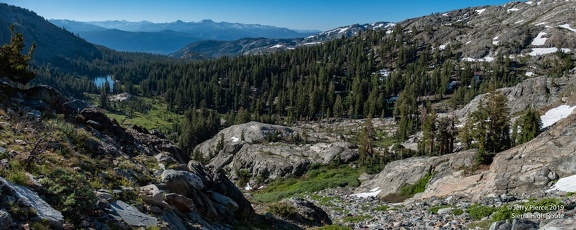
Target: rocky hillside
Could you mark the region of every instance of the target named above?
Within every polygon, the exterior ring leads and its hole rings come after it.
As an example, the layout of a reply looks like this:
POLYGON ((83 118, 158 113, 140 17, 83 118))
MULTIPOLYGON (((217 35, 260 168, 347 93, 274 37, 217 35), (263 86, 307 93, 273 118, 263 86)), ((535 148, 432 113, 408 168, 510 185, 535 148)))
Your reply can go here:
POLYGON ((170 229, 231 229, 256 217, 250 203, 220 170, 192 161, 178 148, 157 131, 151 131, 135 126, 124 128, 98 110, 90 107, 82 101, 65 99, 57 90, 46 86, 23 88, 13 87, 10 81, 2 78, 0 85, 0 229, 44 228, 69 229, 86 228, 101 229, 120 228, 124 229, 140 227, 170 229))

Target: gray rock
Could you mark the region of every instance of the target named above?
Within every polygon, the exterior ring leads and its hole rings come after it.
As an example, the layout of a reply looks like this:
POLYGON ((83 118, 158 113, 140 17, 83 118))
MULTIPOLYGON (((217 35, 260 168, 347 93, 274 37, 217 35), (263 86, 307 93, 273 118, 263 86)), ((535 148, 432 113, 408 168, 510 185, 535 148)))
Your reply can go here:
POLYGON ((239 206, 235 201, 230 198, 225 196, 221 194, 216 192, 212 192, 211 199, 216 202, 225 206, 225 207, 234 211, 238 210, 239 206))
POLYGON ((81 100, 76 99, 69 102, 64 103, 64 106, 69 113, 79 113, 84 109, 89 107, 91 106, 87 103, 81 100))
POLYGON ((0 177, 0 190, 5 191, 3 192, 9 191, 9 194, 3 194, 4 197, 10 195, 16 198, 18 203, 31 208, 36 212, 37 216, 41 219, 49 222, 53 226, 58 227, 62 227, 64 222, 64 218, 62 214, 58 211, 53 208, 47 203, 43 200, 37 194, 26 187, 18 185, 14 185, 4 179, 5 178, 0 177))
POLYGON ((12 218, 9 213, 5 210, 4 209, 0 209, 0 230, 3 230, 10 229, 13 224, 13 222, 12 218))
POLYGON ((112 211, 110 214, 119 218, 123 220, 127 224, 134 227, 153 227, 158 226, 158 222, 157 218, 148 215, 141 212, 136 208, 122 201, 116 201, 109 204, 112 211))
POLYGON ((543 226, 540 227, 541 230, 559 230, 570 229, 574 229, 574 226, 576 226, 576 219, 555 219, 551 221, 543 226))
POLYGON ((329 225, 332 224, 332 220, 331 220, 326 212, 317 206, 313 203, 304 199, 298 198, 291 198, 282 202, 290 205, 294 207, 297 213, 297 217, 288 217, 293 219, 306 225, 317 226, 329 225))
POLYGON ((185 226, 183 221, 174 211, 168 210, 170 211, 165 211, 160 217, 166 224, 168 229, 175 230, 187 230, 186 226, 185 226))
POLYGON ((187 196, 195 193, 190 190, 196 189, 201 190, 205 188, 204 184, 199 176, 195 174, 189 172, 183 171, 178 171, 169 169, 164 171, 161 175, 161 182, 166 183, 166 187, 172 192, 181 194, 187 196))
POLYGON ((145 186, 139 188, 139 196, 145 203, 165 208, 170 208, 170 205, 164 201, 164 194, 156 185, 152 184, 145 186))

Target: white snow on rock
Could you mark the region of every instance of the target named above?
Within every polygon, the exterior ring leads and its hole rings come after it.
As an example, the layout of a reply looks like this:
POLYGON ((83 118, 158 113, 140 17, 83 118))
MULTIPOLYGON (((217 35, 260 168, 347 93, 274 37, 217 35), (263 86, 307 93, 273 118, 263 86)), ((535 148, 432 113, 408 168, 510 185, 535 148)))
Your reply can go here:
POLYGON ((572 28, 569 24, 562 24, 564 25, 560 25, 559 27, 569 30, 573 32, 576 32, 576 29, 572 28))
POLYGON ((477 10, 475 11, 479 14, 481 14, 486 11, 485 7, 484 9, 477 10))
POLYGON ((495 60, 495 58, 494 57, 486 56, 486 57, 478 59, 476 59, 468 57, 462 59, 462 61, 471 62, 491 62, 495 60))
POLYGON ((244 188, 246 191, 250 191, 254 188, 251 186, 250 185, 248 182, 244 188))
POLYGON ((507 10, 508 13, 511 12, 519 11, 521 9, 516 8, 512 8, 507 10))
POLYGON ((548 127, 561 120, 564 118, 568 117, 573 111, 576 107, 576 106, 561 105, 559 106, 551 109, 541 116, 542 125, 542 129, 548 127))
POLYGON ((548 23, 544 22, 539 23, 534 25, 537 26, 545 25, 548 23))
POLYGON ((235 143, 239 141, 240 139, 236 137, 232 137, 229 139, 231 139, 233 143, 235 143))
POLYGON ((533 2, 531 1, 528 1, 524 3, 531 5, 533 2))
POLYGON ((445 50, 447 45, 448 44, 443 44, 445 45, 440 45, 439 48, 441 50, 445 50))
POLYGON ((284 46, 281 44, 276 44, 276 45, 269 47, 272 48, 280 48, 284 46))
POLYGON ((499 36, 495 36, 497 37, 494 37, 492 42, 493 44, 494 45, 498 45, 499 41, 498 42, 499 36))
MULTIPOLYGON (((532 52, 529 53, 530 56, 536 56, 549 54, 554 53, 558 51, 558 48, 553 47, 551 48, 534 48, 533 47, 532 52)), ((570 52, 571 50, 567 48, 562 48, 561 50, 564 52, 570 52)))
POLYGON ((576 175, 573 175, 571 176, 559 179, 547 192, 556 190, 560 191, 569 192, 576 192, 576 175))
POLYGON ((363 193, 352 194, 352 196, 355 196, 361 198, 375 197, 376 196, 382 191, 379 186, 375 188, 370 190, 369 192, 363 193))
POLYGON ((443 13, 442 16, 446 16, 445 17, 450 15, 446 14, 448 13, 443 13))
POLYGON ((526 72, 525 76, 531 77, 534 76, 534 72, 526 72))
POLYGON ((544 36, 548 33, 545 32, 540 32, 534 40, 533 40, 531 44, 535 46, 540 46, 544 45, 547 39, 547 38, 542 37, 544 36))

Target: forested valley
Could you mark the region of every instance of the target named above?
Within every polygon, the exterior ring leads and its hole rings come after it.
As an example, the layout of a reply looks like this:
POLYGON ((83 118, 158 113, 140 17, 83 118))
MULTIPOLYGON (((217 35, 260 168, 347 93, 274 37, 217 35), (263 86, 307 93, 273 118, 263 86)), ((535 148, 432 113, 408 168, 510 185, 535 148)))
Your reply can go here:
MULTIPOLYGON (((491 62, 463 62, 461 54, 455 51, 459 44, 444 46, 429 43, 414 36, 418 28, 411 28, 410 32, 398 25, 392 31, 380 30, 369 30, 351 38, 340 38, 322 44, 297 48, 293 50, 270 54, 241 56, 198 61, 178 59, 140 53, 121 53, 102 48, 102 58, 89 61, 77 59, 61 70, 47 66, 36 67, 37 76, 35 83, 53 85, 74 97, 81 98, 87 93, 100 95, 100 107, 112 107, 106 102, 109 88, 98 89, 88 76, 112 75, 115 81, 114 93, 127 93, 164 102, 167 111, 183 115, 183 119, 173 123, 170 127, 163 127, 162 131, 176 134, 171 137, 190 153, 198 143, 214 136, 219 130, 230 125, 253 121, 275 124, 290 124, 296 121, 330 120, 347 118, 394 117, 399 126, 394 138, 401 142, 418 131, 424 131, 425 135, 421 154, 440 154, 452 152, 456 131, 445 133, 437 147, 429 141, 440 129, 436 126, 454 126, 454 121, 437 118, 434 114, 449 112, 466 104, 477 95, 518 83, 525 77, 514 71, 526 66, 521 59, 510 60, 509 56, 501 55, 491 62), (440 107, 431 105, 438 101, 446 102, 440 107)), ((571 56, 558 51, 556 62, 549 65, 549 72, 558 76, 572 68, 571 56)), ((131 109, 136 109, 144 112, 148 109, 146 103, 133 103, 131 109)), ((420 28, 423 33, 432 28, 420 28)))

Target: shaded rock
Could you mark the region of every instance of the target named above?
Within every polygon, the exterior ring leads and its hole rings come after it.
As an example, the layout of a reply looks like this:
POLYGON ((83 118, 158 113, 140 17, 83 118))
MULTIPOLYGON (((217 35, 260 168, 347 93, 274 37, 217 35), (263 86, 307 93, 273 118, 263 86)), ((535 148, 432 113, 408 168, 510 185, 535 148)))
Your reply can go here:
POLYGON ((4 209, 0 209, 0 230, 3 230, 10 229, 13 224, 13 222, 12 218, 9 213, 5 210, 4 209))
POLYGON ((158 225, 158 219, 149 215, 148 215, 141 212, 136 208, 122 201, 116 201, 109 204, 112 211, 110 214, 119 218, 127 224, 131 226, 138 227, 153 227, 158 225))
POLYGON ((227 208, 234 211, 238 210, 239 207, 237 203, 233 200, 232 199, 221 194, 216 192, 213 192, 211 196, 211 199, 216 202, 220 204, 225 206, 227 208))
POLYGON ((201 178, 197 175, 189 172, 183 171, 178 171, 169 169, 164 171, 161 175, 161 182, 166 183, 166 186, 169 191, 187 196, 194 194, 193 189, 203 190, 205 186, 201 178))
POLYGON ((312 202, 299 198, 291 198, 282 202, 290 205, 294 207, 298 216, 290 218, 307 225, 312 226, 319 226, 328 225, 332 224, 332 220, 331 220, 326 212, 312 202))
POLYGON ((171 230, 187 230, 186 226, 184 224, 183 220, 173 211, 169 210, 162 213, 160 217, 164 222, 166 225, 165 227, 171 230))
MULTIPOLYGON (((52 87, 44 85, 39 85, 41 86, 36 86, 29 88, 25 91, 25 97, 29 100, 39 100, 46 103, 46 108, 42 108, 45 109, 50 108, 55 110, 60 113, 65 113, 64 106, 63 106, 67 101, 62 95, 59 91, 52 87)), ((39 107, 44 107, 43 105, 39 107)))
POLYGON ((180 194, 174 193, 167 193, 169 194, 165 194, 165 196, 166 202, 172 205, 182 212, 190 212, 196 209, 196 205, 194 201, 194 200, 180 194))
POLYGON ((14 185, 4 179, 5 178, 0 177, 0 191, 2 191, 2 195, 6 196, 10 195, 16 198, 18 203, 25 206, 32 208, 36 213, 39 218, 46 221, 52 225, 58 228, 62 227, 64 222, 64 218, 62 214, 58 211, 53 208, 47 203, 43 200, 37 194, 26 187, 18 185, 14 185))
POLYGON ((231 182, 221 170, 212 168, 206 168, 200 163, 196 161, 190 161, 188 164, 188 170, 199 176, 202 180, 205 186, 213 191, 223 195, 233 200, 237 204, 239 208, 233 213, 238 218, 246 218, 250 217, 254 214, 254 210, 250 202, 245 198, 243 193, 231 182))
POLYGON ((89 108, 90 106, 89 104, 82 100, 75 99, 71 101, 64 103, 64 106, 68 114, 69 113, 79 113, 86 108, 89 108))

